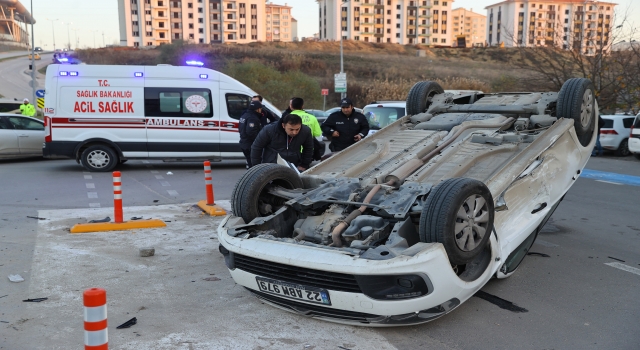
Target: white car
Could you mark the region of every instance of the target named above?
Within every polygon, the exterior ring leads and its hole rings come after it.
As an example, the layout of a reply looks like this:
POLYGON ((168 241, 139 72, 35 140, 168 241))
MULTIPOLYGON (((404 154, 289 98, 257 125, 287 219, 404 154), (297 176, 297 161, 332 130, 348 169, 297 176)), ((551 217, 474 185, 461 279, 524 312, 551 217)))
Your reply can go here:
POLYGON ((604 121, 604 125, 600 130, 600 141, 601 145, 604 149, 614 151, 617 156, 628 156, 630 152, 628 145, 629 138, 631 130, 631 126, 633 125, 635 117, 632 115, 600 115, 604 121))
POLYGON ((373 134, 379 130, 394 122, 398 119, 406 115, 406 101, 377 101, 368 105, 363 108, 363 113, 367 119, 370 126, 369 135, 373 134))
POLYGON ((42 157, 45 134, 43 121, 35 118, 14 114, 1 113, 0 116, 0 159, 24 158, 31 157, 42 157))
POLYGON ((637 159, 640 159, 640 112, 635 118, 634 122, 630 129, 630 135, 628 143, 628 147, 630 152, 634 154, 637 159))
POLYGON ((587 79, 569 79, 558 92, 536 93, 447 93, 435 82, 418 82, 409 92, 406 103, 406 114, 377 132, 300 174, 290 167, 276 164, 261 164, 250 169, 239 179, 232 193, 232 215, 225 218, 218 227, 219 249, 234 281, 268 304, 307 317, 360 326, 393 326, 428 322, 449 313, 476 293, 493 277, 505 278, 514 273, 544 225, 584 169, 596 141, 598 109, 593 84, 587 79))

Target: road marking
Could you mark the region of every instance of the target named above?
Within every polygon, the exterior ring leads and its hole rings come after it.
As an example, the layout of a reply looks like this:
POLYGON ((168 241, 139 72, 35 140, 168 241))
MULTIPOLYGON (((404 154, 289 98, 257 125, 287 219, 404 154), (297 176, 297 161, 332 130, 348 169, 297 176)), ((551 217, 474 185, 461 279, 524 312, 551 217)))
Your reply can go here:
POLYGON ((536 239, 535 244, 537 244, 548 247, 559 247, 559 245, 553 243, 538 239, 536 239))
POLYGON ((633 267, 617 262, 613 262, 609 263, 604 264, 624 271, 632 273, 638 275, 640 275, 640 269, 633 267))
POLYGON ((178 196, 178 192, 174 190, 167 190, 167 193, 172 196, 178 196))
POLYGON ((151 170, 150 172, 154 174, 159 173, 159 171, 155 170, 151 170))
POLYGON ((608 181, 602 180, 596 180, 594 181, 605 183, 617 185, 623 185, 623 184, 615 182, 608 181))
POLYGON ((99 208, 101 207, 100 203, 89 203, 89 207, 92 208, 99 208))
POLYGON ((93 183, 86 183, 86 188, 89 189, 95 189, 95 184, 93 183))
POLYGON ((84 179, 88 179, 86 180, 91 179, 92 179, 92 175, 84 175, 84 179))
POLYGON ((163 179, 165 178, 161 175, 155 175, 155 178, 159 180, 162 179, 163 179))
POLYGON ((96 192, 87 192, 88 198, 98 198, 98 193, 96 192))
POLYGON ((168 183, 170 182, 164 181, 162 181, 160 182, 161 186, 166 187, 172 186, 168 183))
POLYGON ((640 186, 640 177, 609 172, 599 171, 588 169, 584 169, 580 176, 583 177, 595 180, 599 180, 603 182, 609 181, 611 183, 622 184, 636 186, 640 186))

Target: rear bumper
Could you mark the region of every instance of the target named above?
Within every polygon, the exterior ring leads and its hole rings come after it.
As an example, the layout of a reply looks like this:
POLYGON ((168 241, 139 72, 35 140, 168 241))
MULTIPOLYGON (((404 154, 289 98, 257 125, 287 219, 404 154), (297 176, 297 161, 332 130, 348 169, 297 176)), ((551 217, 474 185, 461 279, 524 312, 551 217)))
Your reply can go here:
POLYGON ((55 141, 53 142, 45 142, 43 145, 43 154, 44 158, 52 159, 65 158, 75 158, 75 151, 80 143, 74 142, 55 141))

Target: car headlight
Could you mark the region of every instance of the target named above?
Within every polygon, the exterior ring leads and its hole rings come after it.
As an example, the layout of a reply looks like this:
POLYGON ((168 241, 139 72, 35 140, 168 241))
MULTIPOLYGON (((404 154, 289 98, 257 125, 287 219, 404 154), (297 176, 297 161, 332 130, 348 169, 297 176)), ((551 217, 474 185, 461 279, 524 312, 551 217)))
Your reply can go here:
POLYGON ((364 294, 376 300, 394 300, 416 298, 429 294, 433 289, 432 284, 426 276, 418 275, 357 275, 355 278, 364 294))

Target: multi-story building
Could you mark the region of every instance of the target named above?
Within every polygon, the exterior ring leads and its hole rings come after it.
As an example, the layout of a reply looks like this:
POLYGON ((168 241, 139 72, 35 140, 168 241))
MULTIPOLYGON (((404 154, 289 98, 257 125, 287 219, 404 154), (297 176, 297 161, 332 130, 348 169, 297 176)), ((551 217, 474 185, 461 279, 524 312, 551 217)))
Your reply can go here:
POLYGON ((266 37, 266 29, 265 2, 260 0, 118 0, 120 32, 120 42, 122 46, 153 46, 169 43, 175 40, 182 40, 194 43, 219 43, 223 42, 244 43, 256 41, 264 41, 266 37))
POLYGON ((485 46, 486 30, 486 16, 484 15, 473 12, 473 9, 468 10, 461 8, 451 10, 453 23, 451 40, 454 46, 460 47, 463 46, 468 47, 485 46))
POLYGON ((271 3, 267 3, 265 8, 266 10, 266 41, 277 41, 288 42, 293 41, 292 25, 291 6, 283 5, 278 5, 271 3))
POLYGON ((487 22, 486 37, 489 45, 503 45, 507 47, 520 46, 554 46, 566 49, 578 50, 583 53, 589 55, 595 54, 600 48, 608 48, 611 40, 611 34, 613 23, 614 8, 617 4, 601 1, 583 0, 508 0, 485 7, 487 14, 487 22))
POLYGON ((18 1, 2 1, 0 4, 0 41, 5 45, 24 47, 29 47, 30 43, 27 24, 35 23, 35 20, 23 5, 18 1))
POLYGON ((428 44, 442 46, 451 46, 452 15, 451 10, 452 0, 351 0, 344 2, 340 0, 316 0, 319 5, 319 16, 320 40, 333 40, 348 39, 368 42, 410 44, 428 44))

